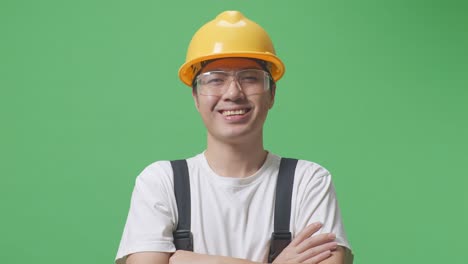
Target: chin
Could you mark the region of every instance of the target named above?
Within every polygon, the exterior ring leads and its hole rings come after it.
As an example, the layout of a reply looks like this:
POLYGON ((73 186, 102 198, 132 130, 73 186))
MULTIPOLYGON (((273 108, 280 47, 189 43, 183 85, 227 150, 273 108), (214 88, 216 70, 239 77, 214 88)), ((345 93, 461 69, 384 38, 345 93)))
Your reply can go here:
POLYGON ((261 139, 261 132, 251 130, 233 129, 229 130, 231 131, 223 131, 220 133, 210 133, 210 136, 214 138, 218 141, 229 143, 240 143, 249 142, 252 141, 248 139, 252 139, 259 138, 260 141, 261 139))

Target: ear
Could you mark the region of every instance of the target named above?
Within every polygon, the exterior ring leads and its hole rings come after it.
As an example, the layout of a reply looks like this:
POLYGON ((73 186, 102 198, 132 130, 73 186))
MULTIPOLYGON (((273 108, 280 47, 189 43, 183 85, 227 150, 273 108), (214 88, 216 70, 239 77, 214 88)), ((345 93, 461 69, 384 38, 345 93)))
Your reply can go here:
POLYGON ((199 112, 199 105, 198 96, 195 89, 192 89, 192 96, 194 100, 195 106, 198 112, 199 112))
POLYGON ((272 84, 271 89, 270 87, 271 91, 270 93, 271 97, 269 108, 270 110, 273 107, 275 99, 276 89, 276 84, 274 84, 276 83, 272 84))

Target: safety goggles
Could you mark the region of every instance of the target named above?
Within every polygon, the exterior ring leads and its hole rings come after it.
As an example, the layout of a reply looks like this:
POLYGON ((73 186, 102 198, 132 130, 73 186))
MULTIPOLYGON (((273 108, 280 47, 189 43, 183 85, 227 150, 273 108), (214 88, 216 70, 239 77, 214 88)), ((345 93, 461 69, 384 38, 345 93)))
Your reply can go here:
POLYGON ((195 83, 197 88, 197 92, 202 95, 221 96, 227 91, 234 80, 236 85, 240 88, 245 95, 261 94, 265 91, 270 89, 270 82, 271 78, 269 73, 263 70, 257 69, 244 69, 246 70, 232 71, 210 71, 202 73, 196 77, 195 83))

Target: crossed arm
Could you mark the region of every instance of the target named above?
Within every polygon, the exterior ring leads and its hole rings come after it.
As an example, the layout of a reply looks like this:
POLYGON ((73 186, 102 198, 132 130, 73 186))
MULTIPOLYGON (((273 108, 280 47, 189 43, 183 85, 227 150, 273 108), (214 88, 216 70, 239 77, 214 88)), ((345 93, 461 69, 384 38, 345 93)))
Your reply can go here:
MULTIPOLYGON (((352 255, 347 248, 339 246, 334 241, 336 237, 332 234, 328 233, 312 236, 315 233, 320 229, 321 224, 315 223, 308 226, 296 236, 292 242, 283 251, 275 260, 273 263, 278 264, 286 263, 291 264, 309 263, 318 264, 352 264, 352 255)), ((153 252, 143 252, 130 255, 127 259, 127 264, 259 264, 259 262, 254 262, 249 260, 229 257, 202 254, 185 251, 176 251, 175 253, 153 252)))

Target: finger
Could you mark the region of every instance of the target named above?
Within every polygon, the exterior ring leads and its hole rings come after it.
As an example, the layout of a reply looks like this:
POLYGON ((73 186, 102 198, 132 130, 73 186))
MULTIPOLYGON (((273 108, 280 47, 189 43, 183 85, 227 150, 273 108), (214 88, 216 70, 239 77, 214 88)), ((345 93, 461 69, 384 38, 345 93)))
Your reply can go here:
POLYGON ((331 251, 330 250, 323 252, 301 263, 316 264, 330 257, 331 255, 331 251))
POLYGON ((325 233, 323 234, 315 235, 308 238, 296 246, 296 252, 300 253, 305 251, 309 249, 329 242, 333 242, 336 238, 335 234, 329 233, 325 233))
POLYGON ((302 263, 303 262, 309 259, 322 253, 327 251, 331 251, 336 250, 336 249, 338 245, 336 242, 331 242, 311 248, 307 250, 302 253, 296 258, 298 262, 302 263))
POLYGON ((291 246, 296 246, 316 232, 322 227, 322 224, 320 222, 316 222, 314 223, 309 225, 304 229, 300 232, 298 234, 294 240, 293 239, 291 243, 290 242, 291 246))

